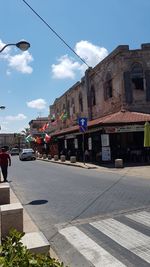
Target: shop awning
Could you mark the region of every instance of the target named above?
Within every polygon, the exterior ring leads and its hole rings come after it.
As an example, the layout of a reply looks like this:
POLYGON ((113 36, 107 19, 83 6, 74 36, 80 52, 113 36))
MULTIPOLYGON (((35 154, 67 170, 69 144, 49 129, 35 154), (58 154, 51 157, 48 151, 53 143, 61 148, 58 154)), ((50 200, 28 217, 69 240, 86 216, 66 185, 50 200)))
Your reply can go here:
MULTIPOLYGON (((88 121, 88 129, 94 128, 98 126, 105 127, 103 126, 111 125, 115 125, 132 124, 139 123, 144 124, 146 120, 147 121, 150 121, 150 114, 144 113, 135 112, 122 110, 121 111, 111 114, 110 114, 94 120, 88 121)), ((52 134, 52 136, 56 136, 68 134, 68 133, 79 132, 79 127, 80 126, 76 125, 74 126, 57 131, 52 134)))

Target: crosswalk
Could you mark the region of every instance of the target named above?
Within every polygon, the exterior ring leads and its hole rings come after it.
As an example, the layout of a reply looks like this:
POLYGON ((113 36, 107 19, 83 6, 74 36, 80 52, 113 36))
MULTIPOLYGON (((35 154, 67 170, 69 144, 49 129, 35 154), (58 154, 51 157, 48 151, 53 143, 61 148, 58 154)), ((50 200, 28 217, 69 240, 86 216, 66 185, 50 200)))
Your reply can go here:
POLYGON ((59 231, 60 233, 69 243, 76 250, 87 260, 91 263, 89 266, 102 267, 125 267, 135 266, 143 267, 150 266, 150 212, 146 211, 142 211, 140 212, 136 212, 129 214, 124 215, 113 218, 109 218, 89 223, 76 226, 77 225, 64 228, 59 231))

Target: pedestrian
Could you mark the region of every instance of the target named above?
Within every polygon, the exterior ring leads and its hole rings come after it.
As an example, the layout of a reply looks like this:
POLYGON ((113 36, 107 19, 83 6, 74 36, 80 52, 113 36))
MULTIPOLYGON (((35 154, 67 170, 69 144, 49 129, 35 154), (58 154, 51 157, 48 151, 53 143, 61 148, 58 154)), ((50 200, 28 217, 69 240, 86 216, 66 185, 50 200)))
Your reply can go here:
POLYGON ((8 165, 11 166, 11 160, 10 155, 6 152, 5 148, 3 148, 1 149, 0 158, 0 164, 2 173, 4 180, 4 182, 7 182, 8 166, 8 165))

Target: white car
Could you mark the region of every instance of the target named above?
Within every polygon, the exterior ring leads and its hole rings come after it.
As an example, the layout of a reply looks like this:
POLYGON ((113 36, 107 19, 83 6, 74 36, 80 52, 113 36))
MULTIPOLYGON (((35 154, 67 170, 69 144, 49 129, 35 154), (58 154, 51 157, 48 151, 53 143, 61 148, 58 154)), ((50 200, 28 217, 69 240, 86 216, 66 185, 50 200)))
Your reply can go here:
POLYGON ((24 160, 36 160, 36 156, 34 150, 29 148, 30 149, 22 149, 22 150, 19 154, 19 159, 23 161, 24 160))
POLYGON ((19 148, 13 148, 10 150, 10 154, 13 155, 19 155, 19 148))

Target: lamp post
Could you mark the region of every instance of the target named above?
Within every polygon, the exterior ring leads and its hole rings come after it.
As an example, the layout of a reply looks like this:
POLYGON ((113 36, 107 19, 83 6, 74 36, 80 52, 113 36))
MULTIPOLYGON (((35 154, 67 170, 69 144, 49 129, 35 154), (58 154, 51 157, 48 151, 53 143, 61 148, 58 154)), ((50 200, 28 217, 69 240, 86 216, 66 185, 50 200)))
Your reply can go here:
POLYGON ((6 48, 9 46, 15 46, 21 50, 24 51, 28 50, 30 46, 30 43, 29 43, 25 41, 21 41, 17 43, 10 43, 5 45, 0 49, 0 53, 6 48))

